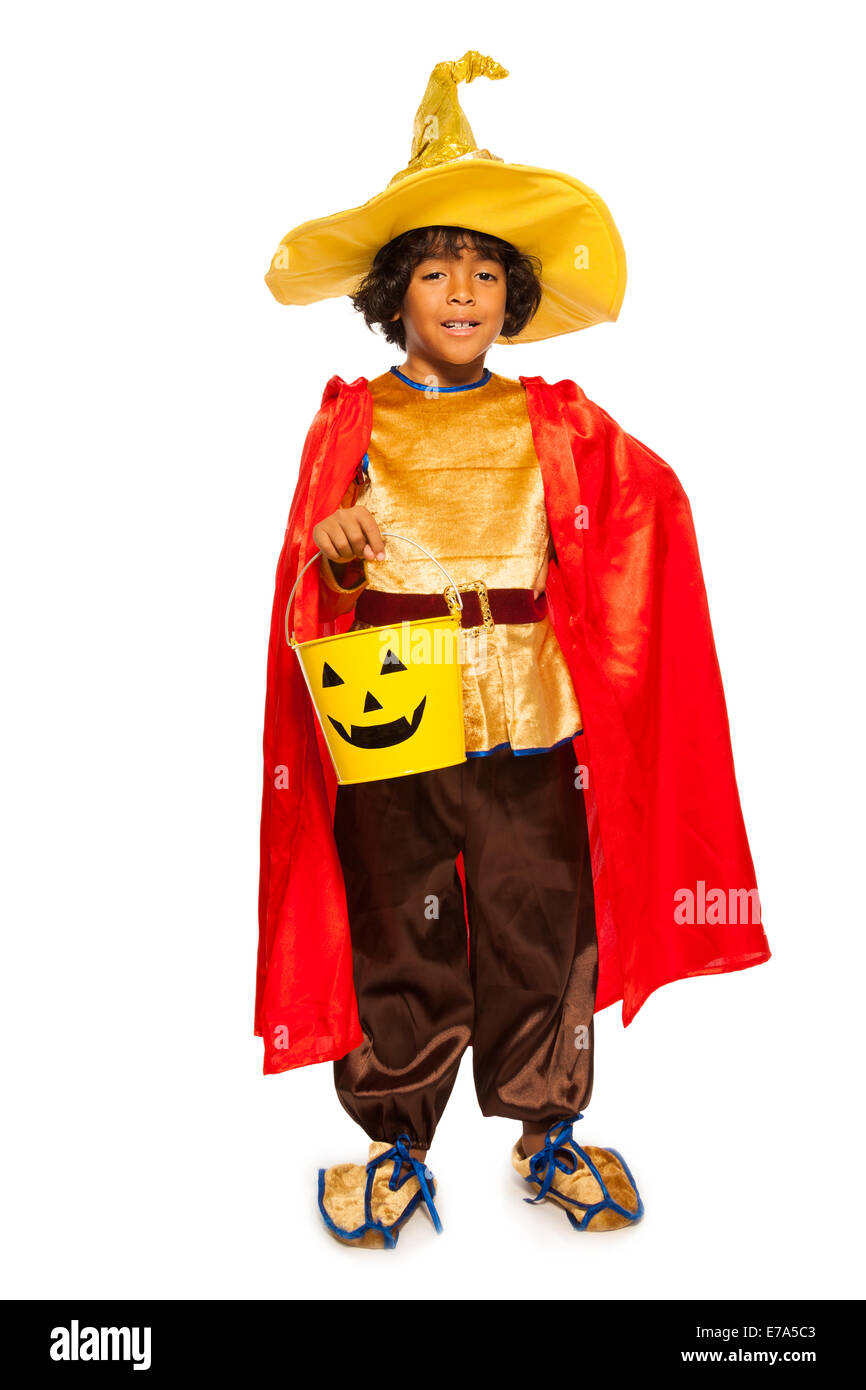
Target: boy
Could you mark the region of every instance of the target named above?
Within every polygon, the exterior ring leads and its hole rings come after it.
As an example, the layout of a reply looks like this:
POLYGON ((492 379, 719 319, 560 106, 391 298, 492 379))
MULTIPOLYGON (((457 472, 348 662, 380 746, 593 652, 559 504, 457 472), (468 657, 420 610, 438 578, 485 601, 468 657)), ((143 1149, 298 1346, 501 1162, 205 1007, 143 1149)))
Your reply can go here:
MULTIPOLYGON (((268 1039, 265 1072, 331 1058, 339 1099, 372 1140, 365 1165, 341 1164, 320 1172, 319 1207, 330 1233, 348 1245, 392 1248, 402 1225, 423 1204, 439 1230, 427 1153, 468 1043, 481 1112, 523 1122, 511 1161, 537 1200, 556 1201, 578 1230, 610 1230, 637 1222, 644 1210, 633 1176, 617 1151, 577 1146, 571 1128, 592 1093, 593 1010, 621 997, 627 1023, 650 991, 666 980, 758 963, 769 955, 759 919, 695 925, 675 914, 692 881, 750 897, 754 877, 736 792, 724 706, 687 502, 670 470, 569 383, 496 376, 483 363, 492 343, 545 337, 616 316, 624 288, 624 257, 610 214, 595 194, 563 175, 506 164, 476 147, 456 97, 456 80, 506 75, 492 60, 472 53, 435 69, 417 117, 411 164, 365 207, 290 232, 274 260, 267 283, 284 303, 343 291, 406 357, 371 383, 331 381, 308 439, 277 579, 268 680, 257 1033, 268 1039), (294 611, 298 635, 389 625, 447 610, 436 564, 401 545, 385 547, 383 530, 415 539, 463 582, 485 581, 487 662, 462 668, 466 761, 452 767, 336 787, 281 632, 289 592, 312 554, 322 553, 317 589, 301 583, 294 611), (323 889, 314 901, 303 863, 323 889)), ((367 728, 382 704, 369 689, 356 727, 367 728)), ((462 625, 478 624, 484 604, 466 592, 462 625)))

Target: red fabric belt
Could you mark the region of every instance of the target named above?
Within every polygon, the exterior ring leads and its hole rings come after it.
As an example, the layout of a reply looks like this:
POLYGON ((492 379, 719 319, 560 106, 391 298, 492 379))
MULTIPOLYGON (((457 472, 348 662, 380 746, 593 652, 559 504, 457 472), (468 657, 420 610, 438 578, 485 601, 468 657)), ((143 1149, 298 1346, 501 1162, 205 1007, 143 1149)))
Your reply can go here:
MULTIPOLYGON (((363 590, 355 605, 355 618, 372 626, 381 626, 402 621, 448 615, 449 611, 444 595, 440 593, 396 593, 367 589, 363 590)), ((540 621, 547 614, 547 599, 545 591, 533 600, 532 590, 514 588, 496 589, 487 590, 491 613, 494 623, 526 623, 540 621)), ((479 597, 475 590, 461 592, 463 606, 460 625, 465 628, 480 625, 483 621, 479 597)))

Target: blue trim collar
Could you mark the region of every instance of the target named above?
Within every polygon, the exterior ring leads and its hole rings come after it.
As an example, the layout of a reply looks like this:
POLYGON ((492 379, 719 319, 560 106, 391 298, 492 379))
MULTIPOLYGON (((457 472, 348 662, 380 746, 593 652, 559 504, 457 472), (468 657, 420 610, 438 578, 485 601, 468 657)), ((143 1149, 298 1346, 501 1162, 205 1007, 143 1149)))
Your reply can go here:
MULTIPOLYGON (((479 380, 462 386, 447 387, 439 386, 435 388, 437 393, 450 393, 470 390, 487 384, 491 377, 491 370, 485 367, 479 380)), ((422 384, 414 381, 406 376, 395 366, 391 366, 390 371, 402 381, 418 390, 427 392, 433 389, 429 384, 422 384)))

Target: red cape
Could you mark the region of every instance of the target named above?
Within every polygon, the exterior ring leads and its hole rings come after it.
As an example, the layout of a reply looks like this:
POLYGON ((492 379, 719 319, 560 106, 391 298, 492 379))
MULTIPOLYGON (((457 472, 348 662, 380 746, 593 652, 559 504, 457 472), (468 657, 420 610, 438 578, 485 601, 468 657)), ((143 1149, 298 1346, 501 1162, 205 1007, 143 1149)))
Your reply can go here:
MULTIPOLYGON (((575 741, 576 761, 589 767, 586 803, 591 837, 599 951, 598 1010, 622 999, 625 1026, 655 989, 688 976, 736 970, 764 962, 771 956, 762 926, 735 896, 757 888, 736 785, 727 715, 689 502, 670 466, 622 429, 573 382, 522 377, 557 561, 549 566, 547 589, 550 616, 580 702, 586 732, 575 741), (676 921, 674 895, 690 889, 698 903, 691 922, 676 921), (721 890, 733 910, 703 907, 710 890, 721 890)), ((255 1034, 264 1038, 264 1074, 342 1057, 362 1041, 355 996, 344 884, 332 830, 337 781, 295 654, 284 636, 285 610, 298 573, 315 552, 312 527, 338 508, 371 440, 372 400, 365 377, 348 384, 334 375, 306 440, 277 574, 269 647, 265 714, 259 930, 255 1034)), ((309 566, 295 596, 293 628, 299 642, 349 629, 354 612, 334 616, 336 596, 319 583, 319 565, 309 566)))

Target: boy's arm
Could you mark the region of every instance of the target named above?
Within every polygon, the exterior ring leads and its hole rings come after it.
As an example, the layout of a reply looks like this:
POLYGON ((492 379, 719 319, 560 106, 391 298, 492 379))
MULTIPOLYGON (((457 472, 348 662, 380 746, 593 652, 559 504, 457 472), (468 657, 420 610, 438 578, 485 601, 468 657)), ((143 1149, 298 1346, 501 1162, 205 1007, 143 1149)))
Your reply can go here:
MULTIPOLYGON (((366 564, 362 556, 341 564, 330 560, 322 554, 320 562, 320 615, 329 620, 349 612, 353 607, 359 595, 367 585, 366 564)), ((341 501, 341 509, 356 505, 359 495, 368 485, 365 479, 363 489, 354 478, 341 501)))

